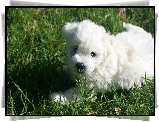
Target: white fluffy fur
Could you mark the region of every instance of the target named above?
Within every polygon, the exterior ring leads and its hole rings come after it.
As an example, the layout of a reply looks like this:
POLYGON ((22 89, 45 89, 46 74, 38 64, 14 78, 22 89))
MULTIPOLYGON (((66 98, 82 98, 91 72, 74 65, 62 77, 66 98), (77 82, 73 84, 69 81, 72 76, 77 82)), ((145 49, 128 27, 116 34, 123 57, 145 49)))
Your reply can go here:
MULTIPOLYGON (((72 73, 74 75, 78 78, 80 76, 87 77, 88 81, 87 82, 87 88, 94 87, 92 94, 96 94, 98 92, 105 92, 106 90, 110 90, 108 83, 113 84, 118 88, 129 89, 133 87, 135 82, 139 86, 141 86, 141 83, 145 83, 143 78, 146 72, 147 77, 154 77, 154 40, 150 33, 147 32, 141 28, 137 26, 130 24, 123 23, 124 28, 126 28, 126 31, 118 34, 116 36, 108 34, 104 28, 104 27, 97 25, 89 20, 85 20, 81 22, 68 23, 64 26, 62 32, 67 41, 66 44, 67 48, 67 64, 68 68, 72 73), (83 67, 77 68, 77 63, 82 63, 83 67)), ((64 102, 73 100, 73 93, 80 99, 80 93, 78 87, 75 87, 60 93, 61 92, 51 94, 51 98, 56 100, 56 102, 60 100, 64 102)))

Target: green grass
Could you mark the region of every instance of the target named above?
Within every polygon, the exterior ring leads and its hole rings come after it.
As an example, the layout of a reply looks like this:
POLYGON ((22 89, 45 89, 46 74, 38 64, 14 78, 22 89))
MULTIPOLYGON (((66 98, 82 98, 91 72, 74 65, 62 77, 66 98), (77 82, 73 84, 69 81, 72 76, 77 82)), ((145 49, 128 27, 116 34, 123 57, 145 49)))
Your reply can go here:
MULTIPOLYGON (((123 30, 121 18, 125 15, 127 22, 143 27, 146 30, 154 35, 154 9, 150 8, 143 9, 139 8, 127 8, 123 14, 119 16, 119 8, 84 8, 80 9, 72 8, 54 8, 50 9, 46 8, 9 8, 7 14, 7 83, 6 81, 7 89, 7 114, 10 115, 118 115, 154 115, 154 79, 147 80, 147 84, 140 88, 137 87, 128 91, 115 89, 111 92, 107 92, 104 94, 98 96, 98 102, 93 102, 89 99, 84 99, 89 95, 83 95, 84 102, 80 103, 76 102, 63 105, 50 100, 48 95, 53 92, 62 91, 76 85, 69 78, 67 74, 61 70, 57 70, 64 64, 65 55, 65 41, 61 34, 61 29, 66 22, 80 21, 84 19, 89 19, 106 28, 106 30, 113 34, 117 34, 123 30)), ((82 85, 81 90, 85 90, 82 85)))

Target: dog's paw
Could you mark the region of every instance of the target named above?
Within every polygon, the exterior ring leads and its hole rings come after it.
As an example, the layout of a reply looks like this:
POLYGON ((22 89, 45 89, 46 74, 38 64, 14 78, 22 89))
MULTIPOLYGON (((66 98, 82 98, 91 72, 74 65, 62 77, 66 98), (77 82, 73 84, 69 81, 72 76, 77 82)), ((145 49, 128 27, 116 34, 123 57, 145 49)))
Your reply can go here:
POLYGON ((57 102, 62 102, 63 103, 67 101, 66 97, 60 92, 56 93, 56 91, 54 94, 53 92, 50 96, 51 99, 57 102))

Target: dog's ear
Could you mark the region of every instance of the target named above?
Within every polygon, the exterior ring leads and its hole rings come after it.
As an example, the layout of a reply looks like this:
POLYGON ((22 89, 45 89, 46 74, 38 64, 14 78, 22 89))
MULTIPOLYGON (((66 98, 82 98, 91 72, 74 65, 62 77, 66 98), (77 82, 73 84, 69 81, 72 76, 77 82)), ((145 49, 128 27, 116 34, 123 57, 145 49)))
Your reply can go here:
POLYGON ((111 53, 113 50, 113 44, 114 36, 109 34, 110 33, 103 33, 102 40, 103 45, 107 55, 107 53, 111 53))
POLYGON ((66 24, 62 29, 62 35, 63 37, 68 39, 73 33, 74 32, 76 28, 79 23, 75 22, 73 23, 66 23, 66 24))

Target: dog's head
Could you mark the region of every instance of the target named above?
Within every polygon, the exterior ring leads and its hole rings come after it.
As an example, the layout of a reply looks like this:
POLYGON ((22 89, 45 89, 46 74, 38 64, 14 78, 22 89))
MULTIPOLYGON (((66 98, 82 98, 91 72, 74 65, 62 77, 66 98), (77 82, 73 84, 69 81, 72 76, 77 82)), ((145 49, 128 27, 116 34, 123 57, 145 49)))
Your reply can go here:
POLYGON ((88 20, 85 20, 81 22, 67 23, 63 28, 62 33, 63 35, 66 39, 67 60, 68 66, 76 75, 81 74, 89 75, 93 73, 96 68, 99 68, 100 64, 105 60, 105 58, 107 55, 110 44, 104 44, 110 39, 106 40, 102 38, 105 38, 106 31, 105 30, 102 26, 99 26, 92 22, 88 20))

